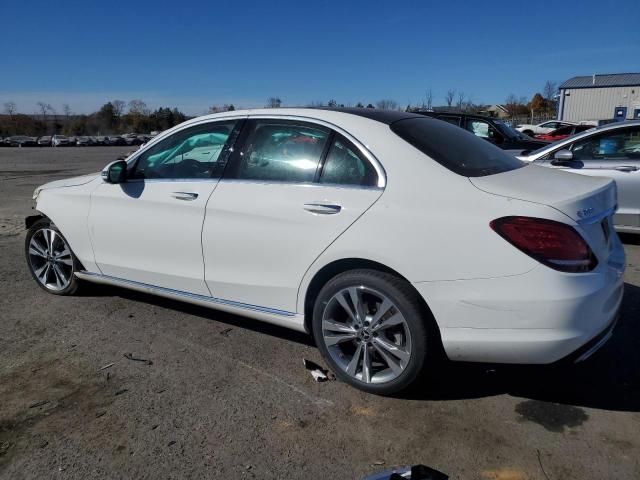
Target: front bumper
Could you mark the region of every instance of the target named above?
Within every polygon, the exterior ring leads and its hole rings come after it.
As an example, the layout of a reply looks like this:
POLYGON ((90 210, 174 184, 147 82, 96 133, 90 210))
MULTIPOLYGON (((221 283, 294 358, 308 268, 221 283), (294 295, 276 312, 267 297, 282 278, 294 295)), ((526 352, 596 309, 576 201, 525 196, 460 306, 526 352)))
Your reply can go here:
POLYGON ((496 363, 529 364, 549 364, 565 358, 577 351, 587 353, 581 347, 586 346, 587 350, 611 329, 617 318, 623 295, 622 267, 605 265, 588 274, 563 274, 540 265, 526 274, 509 277, 441 282, 422 282, 414 284, 431 309, 439 328, 445 352, 451 360, 496 363))

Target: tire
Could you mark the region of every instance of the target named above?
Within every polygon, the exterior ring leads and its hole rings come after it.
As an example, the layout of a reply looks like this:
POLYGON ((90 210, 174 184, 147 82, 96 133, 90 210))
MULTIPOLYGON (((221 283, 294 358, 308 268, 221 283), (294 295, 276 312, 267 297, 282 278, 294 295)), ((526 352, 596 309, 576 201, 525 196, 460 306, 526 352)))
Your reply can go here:
POLYGON ((312 327, 316 343, 324 358, 337 377, 360 390, 381 395, 392 395, 408 388, 418 381, 437 349, 431 347, 437 337, 433 320, 422 304, 419 295, 408 282, 393 275, 374 270, 351 270, 338 275, 329 281, 320 291, 313 308, 312 327), (354 313, 353 292, 362 309, 360 315, 354 313), (369 368, 365 370, 365 358, 368 358, 369 368), (364 313, 365 321, 360 320, 364 313))
POLYGON ((81 269, 80 264, 63 235, 49 219, 44 218, 37 221, 28 229, 25 241, 25 256, 30 273, 38 285, 46 292, 57 295, 74 295, 80 287, 80 282, 75 276, 75 272, 81 269))

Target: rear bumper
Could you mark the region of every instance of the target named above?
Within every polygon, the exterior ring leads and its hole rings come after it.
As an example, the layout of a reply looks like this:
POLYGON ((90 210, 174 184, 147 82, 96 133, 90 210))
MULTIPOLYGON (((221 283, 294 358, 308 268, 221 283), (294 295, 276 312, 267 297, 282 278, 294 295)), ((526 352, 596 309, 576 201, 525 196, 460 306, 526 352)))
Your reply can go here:
POLYGON ((414 284, 430 307, 438 324, 445 352, 451 360, 497 363, 530 364, 550 364, 576 353, 585 353, 611 330, 617 318, 623 295, 623 267, 607 265, 590 274, 563 274, 542 266, 522 275, 489 279, 442 282, 423 282, 414 284))

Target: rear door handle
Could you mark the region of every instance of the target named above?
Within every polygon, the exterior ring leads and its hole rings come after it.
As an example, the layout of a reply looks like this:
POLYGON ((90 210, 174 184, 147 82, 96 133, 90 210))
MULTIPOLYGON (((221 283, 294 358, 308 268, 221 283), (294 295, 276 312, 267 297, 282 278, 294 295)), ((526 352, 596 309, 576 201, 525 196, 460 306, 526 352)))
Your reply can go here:
POLYGON ((179 200, 190 201, 196 200, 198 197, 198 193, 190 192, 173 192, 172 191, 171 196, 179 200))
POLYGON ((325 215, 329 215, 336 214, 340 212, 342 208, 341 206, 336 204, 316 203, 304 203, 304 209, 312 213, 325 215))
POLYGON ((618 166, 613 168, 618 171, 628 172, 637 171, 638 169, 638 167, 629 165, 624 165, 622 166, 618 166))

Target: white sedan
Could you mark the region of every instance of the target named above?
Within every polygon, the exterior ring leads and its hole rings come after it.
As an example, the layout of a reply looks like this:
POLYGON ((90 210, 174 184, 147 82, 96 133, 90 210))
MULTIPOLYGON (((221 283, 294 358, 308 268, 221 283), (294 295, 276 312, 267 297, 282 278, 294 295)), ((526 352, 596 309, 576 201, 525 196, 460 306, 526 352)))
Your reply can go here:
POLYGON ((566 126, 575 125, 575 124, 570 122, 560 121, 553 120, 534 125, 532 124, 521 124, 516 126, 514 129, 529 136, 533 137, 534 135, 547 134, 559 128, 566 126))
POLYGON ((49 183, 34 191, 39 215, 27 218, 26 259, 36 283, 48 292, 60 295, 74 294, 84 281, 115 285, 239 314, 312 334, 323 356, 339 378, 367 392, 391 394, 411 385, 442 353, 452 360, 547 364, 567 357, 585 359, 610 337, 623 294, 624 251, 611 223, 616 203, 616 185, 609 179, 574 175, 524 163, 470 133, 442 121, 415 114, 364 109, 269 109, 228 112, 196 118, 162 133, 125 160, 110 163, 101 173, 49 183))

